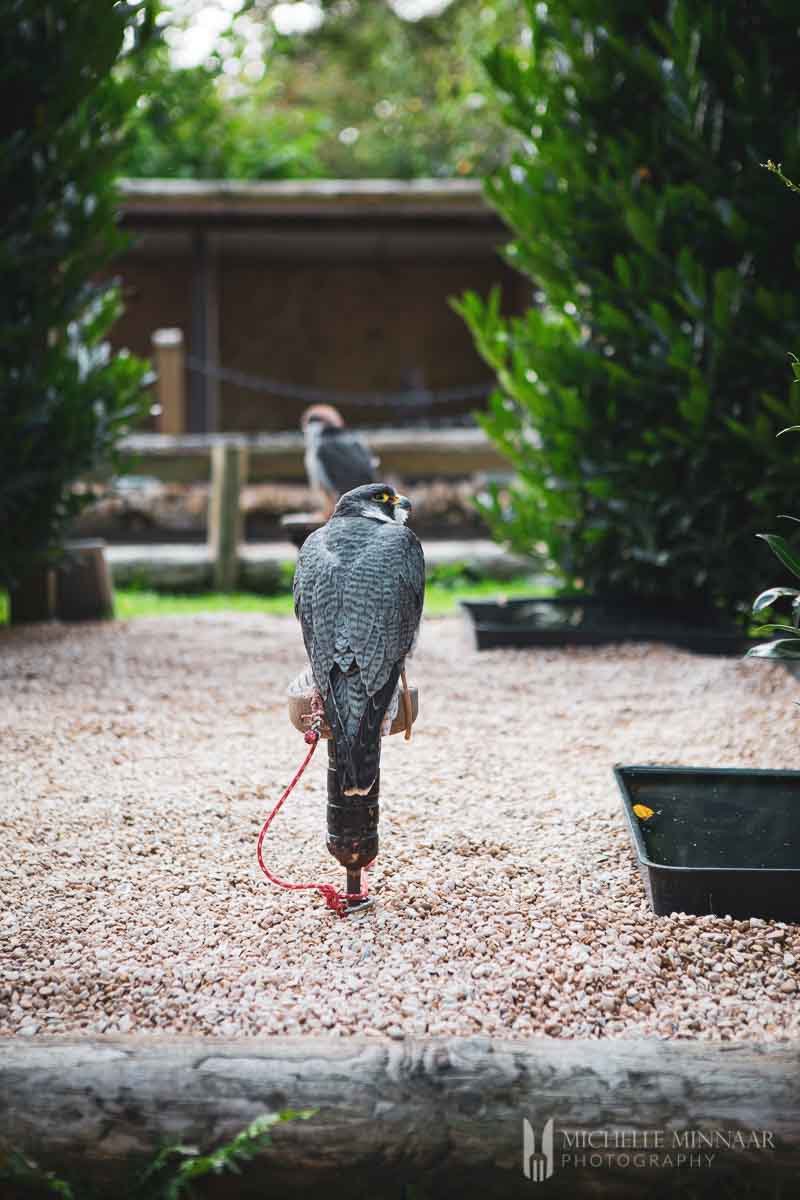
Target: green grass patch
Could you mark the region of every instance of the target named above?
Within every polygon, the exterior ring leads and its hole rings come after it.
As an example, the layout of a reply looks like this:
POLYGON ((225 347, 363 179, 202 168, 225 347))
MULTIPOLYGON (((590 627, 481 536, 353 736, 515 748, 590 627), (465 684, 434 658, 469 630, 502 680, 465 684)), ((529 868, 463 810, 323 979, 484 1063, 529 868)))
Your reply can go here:
POLYGON ((288 615, 294 611, 291 593, 266 596, 246 592, 173 594, 138 589, 115 589, 115 614, 120 620, 140 617, 193 615, 203 613, 248 612, 288 615))
MULTIPOLYGON (((171 616, 221 612, 246 612, 293 616, 293 601, 291 593, 272 596, 262 596, 250 593, 213 593, 182 595, 159 593, 151 591, 116 589, 115 594, 115 609, 118 619, 128 619, 145 616, 171 616)), ((489 579, 457 587, 433 583, 426 587, 425 612, 429 617, 457 613, 459 600, 503 595, 510 597, 522 595, 547 595, 553 593, 534 580, 526 578, 507 581, 489 579)))
MULTIPOLYGON (((119 619, 160 616, 168 617, 206 613, 243 612, 292 616, 293 612, 292 583, 295 563, 291 561, 281 563, 273 591, 268 594, 249 592, 220 593, 187 591, 182 593, 156 591, 148 587, 145 576, 128 586, 115 588, 115 615, 119 619)), ((428 571, 425 599, 425 613, 429 616, 448 615, 459 612, 459 600, 532 595, 546 596, 555 594, 554 589, 542 583, 542 576, 529 573, 510 580, 503 580, 484 576, 479 568, 467 560, 430 567, 428 571)), ((8 622, 8 594, 0 590, 0 625, 8 622)))
MULTIPOLYGON (((168 617, 206 613, 244 612, 291 616, 294 610, 291 591, 269 596, 243 592, 175 594, 137 588, 132 589, 118 588, 115 592, 115 614, 118 619, 134 619, 140 617, 168 617)), ((460 599, 478 599, 500 595, 508 597, 528 595, 544 596, 554 594, 553 589, 545 587, 534 577, 522 577, 511 580, 485 579, 470 580, 462 577, 429 581, 426 589, 425 612, 427 616, 442 616, 457 613, 460 599)), ((0 590, 0 626, 8 623, 8 596, 0 590)))

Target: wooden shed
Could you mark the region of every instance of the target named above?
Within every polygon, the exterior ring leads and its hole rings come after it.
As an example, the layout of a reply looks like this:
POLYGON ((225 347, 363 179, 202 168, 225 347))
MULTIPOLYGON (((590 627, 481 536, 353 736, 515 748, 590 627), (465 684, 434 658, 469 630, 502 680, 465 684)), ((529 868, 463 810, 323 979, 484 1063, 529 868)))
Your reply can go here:
POLYGON ((528 303, 529 286, 499 255, 508 233, 474 181, 390 181, 232 182, 137 180, 123 183, 122 225, 134 238, 114 269, 122 283, 126 310, 112 334, 114 343, 149 357, 153 332, 166 326, 182 330, 186 355, 186 432, 261 432, 296 429, 303 406, 329 392, 350 422, 368 426, 453 421, 481 405, 492 376, 474 349, 469 332, 448 302, 469 288, 484 293, 500 282, 507 311, 521 309, 528 303))

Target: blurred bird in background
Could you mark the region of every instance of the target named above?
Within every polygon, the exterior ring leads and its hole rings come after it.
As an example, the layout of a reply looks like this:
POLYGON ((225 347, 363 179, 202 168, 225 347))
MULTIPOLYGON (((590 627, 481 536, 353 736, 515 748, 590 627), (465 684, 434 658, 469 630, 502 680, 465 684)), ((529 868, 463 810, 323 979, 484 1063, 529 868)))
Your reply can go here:
POLYGON ((377 777, 382 736, 391 724, 391 706, 397 711, 402 680, 407 729, 411 726, 410 700, 405 677, 405 661, 414 646, 422 612, 425 583, 424 555, 418 538, 404 525, 412 505, 389 485, 380 483, 355 488, 341 497, 329 521, 306 539, 299 554, 294 580, 294 602, 315 683, 335 745, 337 775, 344 795, 368 795, 377 777))
POLYGON ((328 405, 315 405, 305 410, 300 421, 305 440, 305 468, 311 488, 322 496, 324 516, 326 520, 330 517, 340 496, 358 486, 373 483, 378 460, 373 457, 362 437, 346 428, 344 420, 338 410, 328 405))

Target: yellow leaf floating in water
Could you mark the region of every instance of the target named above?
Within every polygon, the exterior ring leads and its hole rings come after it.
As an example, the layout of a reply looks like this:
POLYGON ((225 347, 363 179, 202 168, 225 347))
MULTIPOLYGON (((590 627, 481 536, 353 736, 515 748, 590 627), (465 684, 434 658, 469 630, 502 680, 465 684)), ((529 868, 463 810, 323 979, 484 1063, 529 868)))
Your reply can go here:
POLYGON ((633 813, 641 820, 646 820, 650 818, 654 815, 654 810, 647 806, 642 804, 636 804, 632 806, 633 813))

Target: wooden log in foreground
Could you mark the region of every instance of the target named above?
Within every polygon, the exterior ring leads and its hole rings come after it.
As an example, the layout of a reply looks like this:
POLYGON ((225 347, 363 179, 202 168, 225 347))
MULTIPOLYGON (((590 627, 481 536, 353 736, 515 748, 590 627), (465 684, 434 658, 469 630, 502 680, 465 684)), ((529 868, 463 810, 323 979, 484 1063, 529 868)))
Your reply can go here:
POLYGON ((548 1195, 659 1196, 676 1194, 691 1181, 691 1195, 719 1195, 720 1171, 758 1180, 797 1179, 800 1168, 800 1051, 790 1045, 719 1045, 617 1040, 584 1042, 540 1039, 517 1043, 483 1038, 390 1042, 362 1039, 279 1038, 232 1041, 151 1037, 144 1038, 0 1040, 0 1146, 19 1148, 54 1170, 79 1169, 82 1177, 110 1196, 131 1177, 132 1164, 150 1160, 164 1143, 190 1143, 206 1148, 229 1139, 259 1113, 287 1108, 318 1107, 316 1117, 276 1127, 272 1146, 246 1174, 213 1191, 213 1196, 318 1196, 320 1187, 338 1183, 337 1194, 390 1198, 414 1180, 422 1198, 530 1196, 531 1181, 522 1175, 522 1118, 530 1121, 540 1151, 543 1125, 552 1117, 556 1128, 554 1173, 547 1181, 548 1195), (662 1153, 688 1153, 686 1134, 737 1131, 747 1139, 758 1130, 758 1147, 714 1150, 712 1166, 591 1165, 588 1156, 609 1151, 584 1147, 585 1163, 575 1166, 563 1160, 565 1131, 604 1131, 606 1137, 635 1136, 662 1131, 662 1153))

